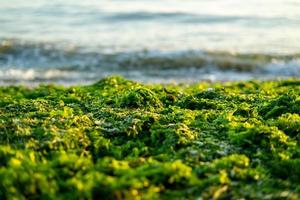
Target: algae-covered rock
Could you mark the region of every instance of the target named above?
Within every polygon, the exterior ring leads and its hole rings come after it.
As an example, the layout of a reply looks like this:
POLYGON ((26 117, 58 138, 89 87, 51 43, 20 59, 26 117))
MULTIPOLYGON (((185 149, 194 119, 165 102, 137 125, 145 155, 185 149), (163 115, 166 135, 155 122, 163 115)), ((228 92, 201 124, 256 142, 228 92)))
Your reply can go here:
POLYGON ((299 92, 291 91, 287 91, 287 93, 279 96, 277 97, 273 100, 266 106, 265 106, 260 110, 260 114, 261 114, 266 118, 274 118, 286 113, 295 113, 300 114, 300 96, 299 92))
POLYGON ((124 92, 124 94, 121 94, 121 96, 119 100, 118 105, 123 108, 127 107, 128 108, 149 108, 153 107, 154 108, 158 108, 162 106, 162 104, 156 94, 149 89, 145 88, 139 88, 135 89, 132 89, 124 92))
POLYGON ((33 88, 28 88, 21 86, 10 86, 0 87, 0 199, 300 199, 299 179, 300 141, 300 89, 299 80, 233 82, 223 83, 200 83, 192 85, 145 85, 127 80, 121 77, 108 77, 92 85, 66 87, 51 85, 43 85, 33 88))
POLYGON ((284 114, 279 117, 278 118, 277 120, 270 122, 277 126, 287 134, 291 136, 292 137, 297 137, 300 133, 300 116, 299 114, 295 114, 287 113, 288 114, 284 114))

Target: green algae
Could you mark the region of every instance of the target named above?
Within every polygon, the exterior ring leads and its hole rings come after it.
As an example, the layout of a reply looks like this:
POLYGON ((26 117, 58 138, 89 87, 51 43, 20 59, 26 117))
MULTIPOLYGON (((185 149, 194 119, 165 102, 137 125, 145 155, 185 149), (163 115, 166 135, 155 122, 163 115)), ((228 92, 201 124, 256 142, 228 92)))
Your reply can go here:
POLYGON ((19 86, 0 87, 0 199, 221 199, 299 199, 300 153, 300 89, 299 80, 231 82, 219 84, 202 83, 191 85, 144 85, 126 80, 120 77, 110 77, 88 86, 73 86, 68 88, 52 85, 44 85, 31 89, 19 86))

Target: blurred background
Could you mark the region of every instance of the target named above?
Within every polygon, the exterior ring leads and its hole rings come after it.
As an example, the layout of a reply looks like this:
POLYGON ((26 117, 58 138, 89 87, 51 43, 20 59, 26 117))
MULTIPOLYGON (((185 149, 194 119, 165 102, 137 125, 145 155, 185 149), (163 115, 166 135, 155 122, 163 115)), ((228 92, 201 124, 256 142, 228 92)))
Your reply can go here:
POLYGON ((251 0, 247 1, 233 0, 131 0, 89 0, 85 1, 73 0, 33 0, 29 1, 19 0, 0 0, 0 85, 7 85, 17 84, 34 85, 41 83, 54 83, 66 85, 92 83, 108 75, 117 74, 133 80, 154 83, 166 83, 195 82, 203 80, 215 81, 286 78, 291 77, 300 77, 300 0, 251 0))

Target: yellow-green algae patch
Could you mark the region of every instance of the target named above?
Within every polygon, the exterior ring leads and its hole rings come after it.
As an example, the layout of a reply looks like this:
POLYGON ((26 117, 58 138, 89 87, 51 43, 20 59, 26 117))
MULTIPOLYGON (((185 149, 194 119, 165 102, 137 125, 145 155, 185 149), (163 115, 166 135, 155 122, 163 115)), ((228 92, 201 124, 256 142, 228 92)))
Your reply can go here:
POLYGON ((145 85, 126 80, 120 77, 110 77, 88 86, 75 86, 67 88, 53 85, 44 85, 31 89, 19 86, 0 87, 0 199, 300 199, 300 80, 234 82, 218 84, 201 83, 192 85, 145 85))

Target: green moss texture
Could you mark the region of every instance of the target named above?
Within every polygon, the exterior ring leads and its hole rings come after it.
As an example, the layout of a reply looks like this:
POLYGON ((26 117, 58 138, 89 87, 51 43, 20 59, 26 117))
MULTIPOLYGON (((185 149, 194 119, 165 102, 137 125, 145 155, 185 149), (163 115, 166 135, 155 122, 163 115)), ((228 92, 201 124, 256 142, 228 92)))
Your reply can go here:
POLYGON ((21 86, 0 87, 0 199, 151 199, 300 199, 300 81, 296 79, 272 81, 256 81, 221 83, 202 83, 191 85, 144 85, 117 77, 109 77, 91 85, 66 87, 51 85, 41 85, 35 88, 28 88, 21 86))

